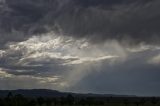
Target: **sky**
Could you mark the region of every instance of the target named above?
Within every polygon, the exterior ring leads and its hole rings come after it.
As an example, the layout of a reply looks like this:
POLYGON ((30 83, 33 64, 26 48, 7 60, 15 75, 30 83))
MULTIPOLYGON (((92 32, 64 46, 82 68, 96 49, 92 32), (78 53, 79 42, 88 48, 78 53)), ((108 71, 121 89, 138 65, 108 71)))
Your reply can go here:
POLYGON ((160 96, 160 41, 160 1, 158 0, 0 0, 0 89, 51 89, 63 91, 86 93, 92 92, 93 93, 118 94, 128 95, 149 96, 160 96))

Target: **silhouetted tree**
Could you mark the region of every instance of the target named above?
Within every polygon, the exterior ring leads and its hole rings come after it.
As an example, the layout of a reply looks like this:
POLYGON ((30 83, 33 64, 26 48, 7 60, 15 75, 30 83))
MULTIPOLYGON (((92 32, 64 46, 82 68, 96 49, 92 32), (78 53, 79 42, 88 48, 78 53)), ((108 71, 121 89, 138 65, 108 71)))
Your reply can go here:
POLYGON ((13 97, 13 96, 12 92, 9 92, 6 98, 8 99, 12 99, 13 97))
POLYGON ((150 98, 129 98, 131 97, 125 98, 119 98, 115 97, 111 98, 110 97, 106 98, 100 97, 80 97, 80 98, 76 96, 76 97, 70 94, 65 97, 44 98, 41 97, 37 98, 27 98, 22 95, 19 94, 14 96, 13 95, 10 91, 7 96, 4 98, 0 98, 0 106, 57 106, 55 105, 62 106, 72 106, 76 105, 81 106, 102 106, 109 105, 105 103, 108 102, 108 101, 105 100, 109 99, 109 101, 111 104, 108 104, 112 106, 112 102, 113 103, 119 103, 119 106, 122 102, 125 106, 130 106, 128 105, 134 103, 134 105, 139 106, 144 106, 144 105, 147 99, 148 100, 152 103, 153 106, 157 104, 158 103, 160 98, 154 98, 156 97, 150 98))
POLYGON ((12 92, 9 92, 6 98, 5 99, 5 105, 8 106, 13 106, 15 104, 13 100, 13 96, 12 92))

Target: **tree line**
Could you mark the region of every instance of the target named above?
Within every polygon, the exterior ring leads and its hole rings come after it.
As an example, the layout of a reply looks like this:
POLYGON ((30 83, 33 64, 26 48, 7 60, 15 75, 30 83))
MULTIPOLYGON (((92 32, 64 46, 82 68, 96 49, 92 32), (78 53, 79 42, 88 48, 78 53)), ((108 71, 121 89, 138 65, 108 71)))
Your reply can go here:
POLYGON ((51 98, 43 97, 24 97, 23 95, 19 94, 13 95, 10 91, 7 96, 2 98, 0 98, 0 106, 77 106, 112 106, 116 105, 127 106, 131 106, 129 105, 136 106, 159 106, 160 104, 159 105, 160 98, 152 97, 153 98, 148 98, 128 97, 74 97, 73 95, 69 94, 67 96, 59 97, 49 97, 51 98))

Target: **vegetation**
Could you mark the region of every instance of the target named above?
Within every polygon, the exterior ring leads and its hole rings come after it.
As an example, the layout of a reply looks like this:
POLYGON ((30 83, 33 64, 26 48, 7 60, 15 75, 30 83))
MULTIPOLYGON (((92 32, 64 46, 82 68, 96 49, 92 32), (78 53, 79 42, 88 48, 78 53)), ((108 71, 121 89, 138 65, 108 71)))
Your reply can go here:
POLYGON ((160 106, 160 98, 152 97, 153 98, 149 97, 75 97, 70 94, 66 95, 68 96, 60 97, 52 97, 48 98, 42 97, 34 98, 36 97, 30 98, 32 97, 24 97, 24 96, 20 94, 14 95, 10 92, 6 97, 0 98, 0 106, 160 106))

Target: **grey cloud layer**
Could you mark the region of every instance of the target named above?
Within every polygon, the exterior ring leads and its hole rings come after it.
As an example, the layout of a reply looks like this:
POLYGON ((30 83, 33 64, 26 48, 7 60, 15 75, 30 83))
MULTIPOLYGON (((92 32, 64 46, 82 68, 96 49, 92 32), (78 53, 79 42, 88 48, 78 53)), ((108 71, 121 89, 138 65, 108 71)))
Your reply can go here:
POLYGON ((159 91, 160 85, 158 84, 160 81, 159 77, 160 51, 159 42, 160 38, 159 33, 160 35, 160 12, 158 11, 160 8, 160 0, 80 0, 4 0, 0 1, 0 84, 0 89, 33 88, 46 88, 62 90, 85 92, 108 93, 133 94, 142 95, 156 95, 160 93, 159 91), (29 85, 24 86, 24 82, 29 85), (137 44, 133 46, 129 44, 137 44), (32 80, 33 84, 30 83, 32 80))
POLYGON ((77 40, 71 37, 63 37, 57 35, 53 33, 43 34, 40 36, 34 36, 25 41, 14 43, 8 44, 8 48, 0 51, 0 76, 2 84, 0 84, 1 89, 5 89, 30 88, 46 88, 62 90, 68 91, 83 92, 109 93, 125 94, 146 95, 158 95, 155 93, 159 93, 158 88, 160 88, 159 83, 159 60, 160 62, 159 56, 160 48, 155 46, 147 45, 142 44, 135 48, 128 48, 123 46, 116 41, 111 41, 104 44, 94 45, 82 39, 81 40, 77 40), (147 87, 152 87, 152 89, 147 89, 142 92, 142 88, 143 89, 147 87), (34 84, 28 84, 31 80, 34 84), (29 85, 23 86, 23 82, 29 85))
POLYGON ((141 42, 158 43, 159 37, 160 13, 158 12, 160 3, 158 0, 134 0, 134 2, 130 0, 104 0, 100 1, 94 0, 93 1, 87 0, 38 0, 40 1, 24 0, 21 1, 17 0, 6 0, 2 7, 0 11, 0 26, 1 38, 0 43, 2 44, 11 41, 20 41, 26 39, 34 34, 45 33, 52 30, 63 33, 66 35, 77 37, 85 37, 95 42, 101 42, 110 39, 116 39, 120 41, 126 41, 127 38, 134 43, 137 42, 141 42))

